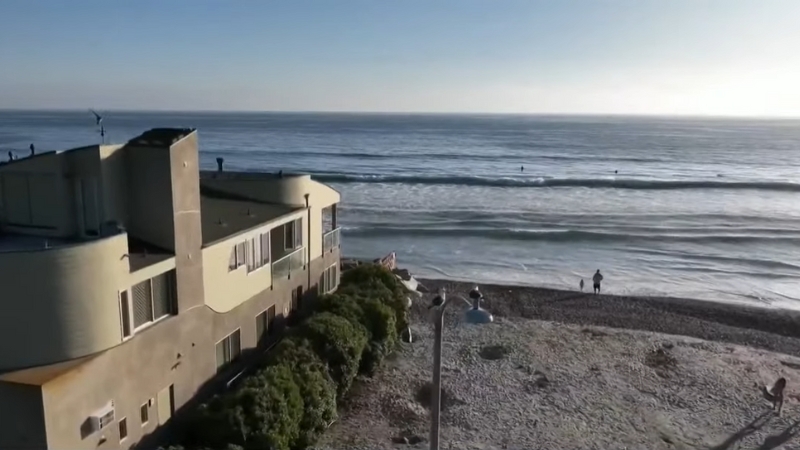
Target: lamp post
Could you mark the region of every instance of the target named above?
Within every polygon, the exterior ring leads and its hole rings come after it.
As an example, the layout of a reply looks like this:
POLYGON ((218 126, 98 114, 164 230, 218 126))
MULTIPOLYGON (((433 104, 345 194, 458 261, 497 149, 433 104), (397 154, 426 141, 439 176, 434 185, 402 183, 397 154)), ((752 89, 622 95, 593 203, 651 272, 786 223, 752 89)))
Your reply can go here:
POLYGON ((464 319, 467 323, 478 324, 487 324, 493 321, 492 315, 480 307, 480 303, 483 297, 476 285, 469 294, 471 302, 457 294, 447 297, 443 288, 433 300, 431 309, 436 308, 434 312, 435 337, 434 346, 434 355, 431 406, 430 450, 439 450, 439 440, 441 401, 442 339, 444 322, 444 314, 447 307, 454 298, 465 302, 472 307, 464 313, 464 319))

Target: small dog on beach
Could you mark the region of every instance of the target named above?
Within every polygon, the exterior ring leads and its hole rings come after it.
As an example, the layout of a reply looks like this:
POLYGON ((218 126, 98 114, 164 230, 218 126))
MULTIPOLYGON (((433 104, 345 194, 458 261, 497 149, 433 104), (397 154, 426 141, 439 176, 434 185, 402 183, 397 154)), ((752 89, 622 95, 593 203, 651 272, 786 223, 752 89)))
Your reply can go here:
POLYGON ((777 410, 777 415, 781 416, 780 415, 784 400, 784 392, 786 385, 786 379, 782 377, 775 382, 773 386, 768 390, 766 386, 762 387, 762 391, 765 398, 771 402, 773 406, 773 410, 777 410))

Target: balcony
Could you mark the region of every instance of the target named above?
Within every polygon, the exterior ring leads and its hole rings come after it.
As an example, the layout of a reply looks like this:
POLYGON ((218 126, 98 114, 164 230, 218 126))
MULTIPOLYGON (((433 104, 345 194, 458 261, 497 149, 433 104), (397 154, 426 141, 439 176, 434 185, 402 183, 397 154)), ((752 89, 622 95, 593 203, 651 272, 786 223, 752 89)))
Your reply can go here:
POLYGON ((292 273, 303 270, 305 263, 305 247, 301 247, 275 261, 272 265, 272 274, 273 282, 278 279, 290 278, 292 273))
POLYGON ((323 234, 323 253, 327 252, 340 246, 340 232, 341 228, 336 228, 332 230, 323 234))

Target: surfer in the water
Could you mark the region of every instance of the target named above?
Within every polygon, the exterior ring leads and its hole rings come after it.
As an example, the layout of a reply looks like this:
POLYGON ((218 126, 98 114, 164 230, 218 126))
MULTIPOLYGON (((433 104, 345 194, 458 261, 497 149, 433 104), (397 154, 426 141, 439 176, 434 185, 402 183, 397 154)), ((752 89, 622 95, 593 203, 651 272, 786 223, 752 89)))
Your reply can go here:
POLYGON ((521 172, 524 172, 524 166, 521 166, 520 169, 521 172))

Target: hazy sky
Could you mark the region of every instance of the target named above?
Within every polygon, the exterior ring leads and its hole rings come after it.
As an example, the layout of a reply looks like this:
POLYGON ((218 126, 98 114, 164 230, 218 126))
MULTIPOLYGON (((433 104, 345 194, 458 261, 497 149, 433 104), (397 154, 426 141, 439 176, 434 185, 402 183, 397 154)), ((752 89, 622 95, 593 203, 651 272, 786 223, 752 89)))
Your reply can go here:
POLYGON ((0 0, 0 108, 66 108, 208 110, 489 112, 687 114, 800 116, 800 0, 335 0, 216 0, 0 0))

